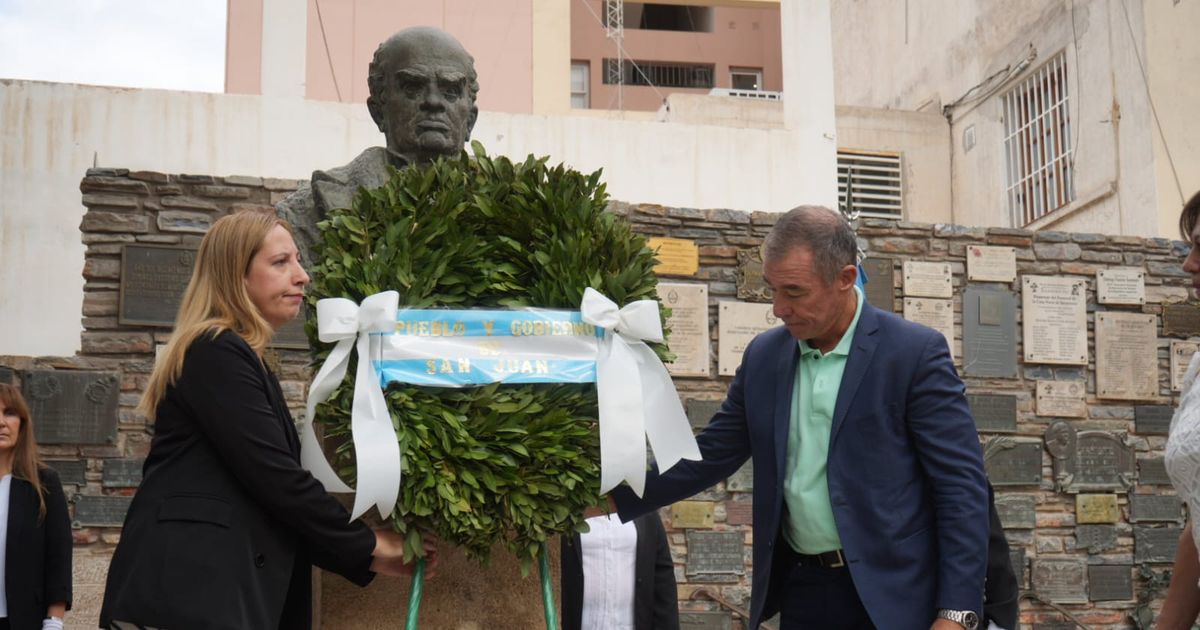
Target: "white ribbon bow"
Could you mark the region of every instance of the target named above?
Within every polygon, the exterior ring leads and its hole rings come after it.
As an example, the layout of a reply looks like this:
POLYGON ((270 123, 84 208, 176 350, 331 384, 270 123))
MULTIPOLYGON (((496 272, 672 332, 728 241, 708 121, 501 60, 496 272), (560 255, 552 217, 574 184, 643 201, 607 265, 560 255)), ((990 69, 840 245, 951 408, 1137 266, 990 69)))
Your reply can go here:
POLYGON ((305 417, 301 425, 301 464, 330 492, 355 492, 339 478, 325 458, 312 426, 316 406, 327 399, 342 381, 348 366, 351 349, 357 347, 358 360, 352 408, 351 423, 357 466, 358 485, 351 518, 358 518, 374 504, 383 519, 389 518, 397 501, 401 476, 401 455, 391 419, 372 358, 378 353, 380 341, 372 332, 391 332, 395 328, 399 296, 396 291, 386 291, 365 298, 360 306, 345 298, 321 299, 317 305, 319 340, 336 344, 315 377, 308 396, 305 417))
POLYGON ((665 471, 682 459, 701 460, 700 452, 669 374, 655 353, 642 340, 661 342, 663 337, 658 304, 655 300, 640 300, 620 308, 611 300, 592 288, 586 288, 581 305, 582 319, 586 322, 606 329, 607 333, 600 345, 597 358, 597 386, 601 451, 601 495, 625 480, 639 497, 643 494, 646 472, 646 437, 649 442, 661 470, 665 471))

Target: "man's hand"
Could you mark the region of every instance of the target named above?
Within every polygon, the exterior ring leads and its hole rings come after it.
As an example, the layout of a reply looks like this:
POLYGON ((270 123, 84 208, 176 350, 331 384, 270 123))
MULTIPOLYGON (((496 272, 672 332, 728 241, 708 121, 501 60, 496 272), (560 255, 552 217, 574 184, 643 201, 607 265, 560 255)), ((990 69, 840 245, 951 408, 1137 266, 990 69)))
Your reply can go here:
POLYGON ((935 620, 930 630, 964 630, 964 627, 960 624, 954 621, 939 618, 935 620))
MULTIPOLYGON (((390 530, 378 529, 374 531, 376 538, 376 547, 372 554, 371 570, 376 573, 394 577, 406 577, 412 575, 416 563, 404 563, 404 550, 405 536, 390 530)), ((432 577, 435 572, 438 560, 436 541, 427 535, 423 540, 423 545, 425 552, 425 577, 432 577)))

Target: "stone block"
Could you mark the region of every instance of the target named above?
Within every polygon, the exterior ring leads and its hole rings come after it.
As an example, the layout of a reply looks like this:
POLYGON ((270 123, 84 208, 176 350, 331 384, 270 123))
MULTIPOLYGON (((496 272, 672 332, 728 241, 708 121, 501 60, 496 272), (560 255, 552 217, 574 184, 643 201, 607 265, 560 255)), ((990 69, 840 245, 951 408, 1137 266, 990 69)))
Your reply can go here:
POLYGON ((168 232, 183 232, 199 234, 205 234, 211 226, 214 219, 212 215, 206 213, 177 210, 165 210, 158 213, 156 224, 160 230, 168 232))
POLYGON ((139 213, 116 212, 91 210, 84 214, 80 227, 81 231, 92 232, 145 233, 149 231, 149 217, 139 213))
POLYGON ((238 186, 261 187, 263 186, 263 179, 260 177, 236 175, 223 177, 225 184, 238 186))
POLYGON ((106 258, 88 257, 85 261, 83 272, 84 277, 90 279, 118 279, 120 274, 120 261, 116 258, 106 258))
POLYGON ((119 295, 118 291, 90 291, 84 293, 83 307, 82 310, 84 316, 112 316, 117 314, 119 295))
POLYGON ((136 180, 155 183, 168 183, 170 180, 170 176, 164 173, 142 170, 144 171, 135 171, 130 173, 129 177, 136 180))
POLYGON ((82 332, 81 337, 82 351, 87 354, 123 354, 152 353, 154 348, 152 337, 149 333, 125 332, 118 333, 110 332, 82 332))
POLYGON ((192 190, 193 194, 204 197, 227 199, 247 199, 250 195, 250 190, 246 188, 242 187, 218 185, 196 185, 192 190))
MULTIPOLYGON (((1059 242, 1039 242, 1034 244, 1033 248, 1035 254, 1039 260, 1046 260, 1067 261, 1076 260, 1081 256, 1082 250, 1079 245, 1073 243, 1059 242)), ((1038 233, 1039 240, 1041 240, 1044 233, 1038 233)))
POLYGON ((90 208, 95 207, 136 209, 139 205, 138 198, 130 195, 97 193, 84 193, 81 197, 82 204, 90 208))
POLYGON ((160 202, 164 208, 179 208, 197 210, 216 211, 220 210, 217 206, 207 201, 193 197, 187 196, 169 196, 161 198, 160 202))

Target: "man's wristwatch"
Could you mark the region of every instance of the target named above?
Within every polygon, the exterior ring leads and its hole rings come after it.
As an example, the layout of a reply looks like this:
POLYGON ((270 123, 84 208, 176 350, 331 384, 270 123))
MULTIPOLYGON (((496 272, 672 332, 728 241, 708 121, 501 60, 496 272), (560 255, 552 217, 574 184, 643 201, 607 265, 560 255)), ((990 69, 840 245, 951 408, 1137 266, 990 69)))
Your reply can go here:
POLYGON ((979 623, 978 615, 972 611, 964 611, 944 609, 940 609, 937 613, 937 618, 953 621, 961 625, 967 630, 977 630, 979 623))

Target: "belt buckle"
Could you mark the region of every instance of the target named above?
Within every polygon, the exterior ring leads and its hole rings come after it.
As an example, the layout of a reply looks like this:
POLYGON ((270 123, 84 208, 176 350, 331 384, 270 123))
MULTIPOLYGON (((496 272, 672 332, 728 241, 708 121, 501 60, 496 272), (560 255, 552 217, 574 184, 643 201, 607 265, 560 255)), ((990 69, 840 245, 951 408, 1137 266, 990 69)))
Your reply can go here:
POLYGON ((839 549, 834 551, 836 555, 837 559, 835 563, 827 565, 827 568, 841 568, 845 566, 845 560, 841 550, 839 549))

